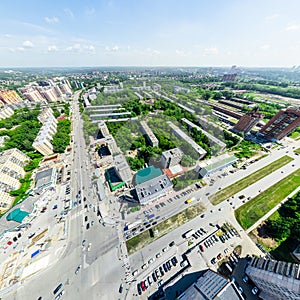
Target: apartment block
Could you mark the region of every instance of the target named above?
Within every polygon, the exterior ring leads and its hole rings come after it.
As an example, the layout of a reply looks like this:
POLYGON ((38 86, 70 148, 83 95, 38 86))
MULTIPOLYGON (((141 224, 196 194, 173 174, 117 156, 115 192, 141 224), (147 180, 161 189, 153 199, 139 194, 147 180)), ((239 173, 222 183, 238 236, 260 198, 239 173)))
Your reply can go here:
POLYGON ((158 146, 158 140, 151 129, 150 128, 145 121, 141 121, 140 123, 142 132, 146 137, 151 146, 158 146))
POLYGON ((17 91, 11 90, 0 90, 0 105, 8 104, 12 104, 21 102, 22 100, 22 98, 15 92, 17 91))
POLYGON ((54 87, 39 87, 38 90, 40 93, 47 101, 51 102, 55 102, 59 99, 58 98, 55 92, 54 87))
POLYGON ((46 100, 39 92, 39 91, 30 87, 30 88, 19 89, 22 93, 25 98, 32 102, 44 102, 46 100))
POLYGON ((17 189, 20 187, 19 179, 25 176, 25 172, 23 168, 26 163, 31 159, 19 150, 15 148, 0 152, 0 190, 7 192, 17 189))
POLYGON ((174 166, 179 164, 182 158, 183 154, 183 152, 178 148, 175 148, 162 152, 161 159, 161 164, 162 168, 166 169, 174 166))
POLYGON ((123 182, 125 182, 127 185, 131 183, 132 179, 132 173, 130 168, 124 155, 123 154, 119 154, 115 156, 114 155, 113 159, 115 170, 117 174, 123 182))
POLYGON ((104 138, 105 137, 109 135, 109 131, 105 122, 106 121, 101 121, 98 123, 98 127, 100 131, 104 138))
POLYGON ((240 132, 248 133, 259 121, 263 119, 264 115, 260 113, 259 114, 258 108, 255 109, 243 115, 239 120, 237 124, 233 127, 233 131, 240 132))
POLYGON ((220 147, 220 151, 223 151, 226 147, 226 143, 224 142, 212 135, 208 132, 203 129, 185 118, 180 119, 190 128, 195 128, 200 131, 204 134, 205 134, 212 144, 218 145, 220 147))
POLYGON ((283 138, 293 131, 299 126, 300 126, 300 108, 291 107, 284 110, 280 110, 266 125, 261 128, 260 133, 263 137, 267 139, 272 141, 275 140, 279 140, 283 138))
POLYGON ((0 106, 0 120, 2 120, 8 118, 14 114, 14 112, 12 108, 7 105, 3 105, 5 106, 0 106))
POLYGON ((246 269, 246 273, 249 277, 260 290, 259 297, 263 299, 271 300, 293 300, 300 299, 300 265, 298 264, 287 262, 271 260, 270 259, 254 257, 249 264, 246 269))
POLYGON ((167 123, 171 128, 175 135, 180 139, 184 140, 189 144, 190 144, 192 148, 196 151, 199 157, 199 159, 203 158, 206 154, 207 152, 201 147, 190 137, 185 133, 178 127, 171 122, 169 120, 167 123))
POLYGON ((4 191, 0 189, 0 214, 2 214, 6 211, 12 206, 14 199, 14 197, 10 196, 10 194, 9 193, 4 191))

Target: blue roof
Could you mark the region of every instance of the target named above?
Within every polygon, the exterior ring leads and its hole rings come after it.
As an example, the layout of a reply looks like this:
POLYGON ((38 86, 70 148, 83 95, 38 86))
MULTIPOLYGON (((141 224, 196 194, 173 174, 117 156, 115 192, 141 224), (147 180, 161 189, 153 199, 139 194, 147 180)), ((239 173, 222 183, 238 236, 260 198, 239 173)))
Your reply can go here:
POLYGON ((161 169, 151 166, 147 168, 145 168, 143 169, 138 171, 135 176, 135 183, 138 184, 143 183, 159 176, 163 174, 162 173, 161 169))

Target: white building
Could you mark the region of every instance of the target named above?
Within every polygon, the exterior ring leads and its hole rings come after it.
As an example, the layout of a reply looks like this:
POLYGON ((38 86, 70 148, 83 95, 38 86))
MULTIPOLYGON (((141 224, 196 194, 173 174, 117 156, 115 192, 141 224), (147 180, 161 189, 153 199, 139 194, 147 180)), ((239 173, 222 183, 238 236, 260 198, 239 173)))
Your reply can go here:
POLYGON ((150 128, 145 121, 142 121, 140 122, 142 133, 147 136, 146 137, 151 146, 158 146, 159 143, 158 140, 151 129, 150 128))
POLYGON ((128 185, 131 183, 132 179, 132 173, 130 168, 124 155, 123 154, 119 154, 113 157, 113 159, 116 173, 120 178, 120 179, 128 185))
POLYGON ((169 168, 179 164, 182 158, 183 154, 183 152, 178 148, 175 148, 162 152, 161 160, 161 164, 162 168, 169 168))

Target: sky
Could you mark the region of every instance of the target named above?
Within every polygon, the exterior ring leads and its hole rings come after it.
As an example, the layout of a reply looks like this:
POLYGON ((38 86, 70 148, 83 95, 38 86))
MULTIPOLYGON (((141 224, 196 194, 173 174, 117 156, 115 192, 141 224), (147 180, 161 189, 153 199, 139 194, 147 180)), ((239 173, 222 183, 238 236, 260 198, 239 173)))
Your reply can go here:
POLYGON ((247 67, 290 67, 300 64, 300 0, 294 0, 94 0, 13 0, 0 0, 1 17, 0 22, 0 67, 35 67, 124 66, 226 66, 236 65, 247 67))

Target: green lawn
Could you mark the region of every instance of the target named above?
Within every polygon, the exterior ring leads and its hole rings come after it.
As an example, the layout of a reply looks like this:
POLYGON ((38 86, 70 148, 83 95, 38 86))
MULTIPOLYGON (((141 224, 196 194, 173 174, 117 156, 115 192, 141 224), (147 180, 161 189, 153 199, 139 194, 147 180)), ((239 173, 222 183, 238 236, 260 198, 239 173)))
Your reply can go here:
POLYGON ((205 207, 201 203, 197 203, 196 205, 189 207, 181 212, 160 223, 152 228, 153 232, 157 231, 157 233, 151 238, 149 230, 146 231, 126 241, 126 244, 129 255, 130 255, 139 250, 168 233, 196 217, 204 211, 205 207))
POLYGON ((293 160, 294 159, 288 156, 285 156, 281 158, 262 168, 244 178, 225 188, 213 195, 209 197, 209 199, 213 205, 216 205, 221 202, 242 190, 273 172, 285 165, 293 160))
POLYGON ((235 215, 237 220, 241 225, 245 229, 249 228, 269 211, 279 203, 300 185, 300 168, 294 172, 281 180, 259 195, 240 207, 235 211, 235 215))
POLYGON ((295 150, 294 151, 294 152, 300 154, 300 148, 299 148, 295 150))

